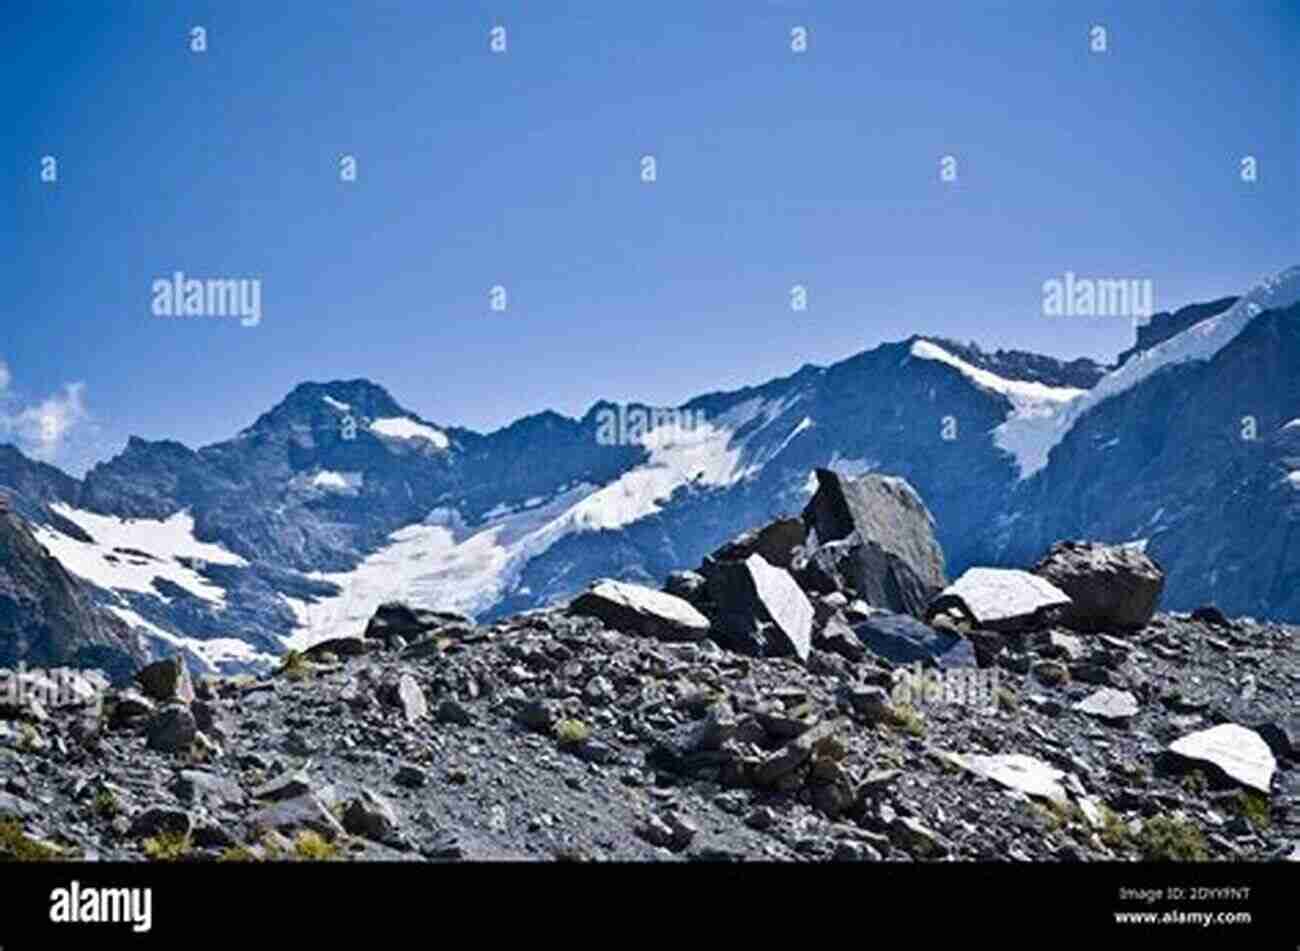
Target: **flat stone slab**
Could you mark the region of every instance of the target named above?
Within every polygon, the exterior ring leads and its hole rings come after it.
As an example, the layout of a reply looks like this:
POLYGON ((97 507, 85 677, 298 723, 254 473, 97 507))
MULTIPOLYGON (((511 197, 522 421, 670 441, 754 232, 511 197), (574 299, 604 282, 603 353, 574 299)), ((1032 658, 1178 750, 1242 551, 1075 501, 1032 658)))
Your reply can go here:
POLYGON ((1125 721, 1138 714, 1139 706, 1136 698, 1131 692, 1110 688, 1102 688, 1074 705, 1074 710, 1109 721, 1125 721))
POLYGON ((949 753, 947 758, 959 766, 995 782, 1004 787, 1034 797, 1047 799, 1063 803, 1068 802, 1068 796, 1063 783, 1066 774, 1044 762, 1023 754, 967 755, 949 753))
POLYGON ((977 626, 993 630, 1009 630, 1035 626, 1049 621, 1054 613, 1066 609, 1071 603, 1069 596, 1047 580, 1029 572, 1013 569, 983 568, 970 568, 937 596, 931 604, 928 614, 932 616, 954 607, 977 626))
POLYGON ((1258 733, 1240 725, 1225 723, 1181 738, 1169 746, 1169 752, 1191 761, 1208 764, 1217 768, 1233 781, 1266 794, 1270 793, 1272 777, 1277 768, 1276 760, 1268 745, 1258 733))
POLYGON ((707 636, 710 626, 709 620, 687 601, 677 596, 634 584, 612 580, 601 580, 571 603, 569 612, 576 616, 594 617, 615 630, 665 640, 698 640, 707 636))

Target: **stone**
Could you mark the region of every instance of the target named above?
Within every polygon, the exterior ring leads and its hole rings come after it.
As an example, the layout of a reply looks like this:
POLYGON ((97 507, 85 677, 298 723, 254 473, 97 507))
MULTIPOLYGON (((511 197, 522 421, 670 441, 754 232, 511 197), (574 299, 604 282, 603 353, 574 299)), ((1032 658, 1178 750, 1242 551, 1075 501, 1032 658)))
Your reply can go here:
POLYGON ((436 718, 440 723, 449 723, 462 726, 473 725, 474 719, 472 712, 455 698, 448 697, 443 699, 437 707, 436 718))
POLYGON ((695 641, 705 637, 709 634, 710 621, 689 602, 674 595, 633 584, 610 580, 600 580, 570 604, 569 613, 575 616, 596 618, 609 628, 628 634, 650 637, 667 641, 695 641))
POLYGON ((706 597, 706 582, 703 576, 696 572, 687 570, 677 570, 669 573, 664 583, 664 592, 697 606, 706 597))
POLYGON ((1300 715, 1284 717, 1256 724, 1251 728, 1259 734, 1276 757, 1300 761, 1300 715))
POLYGON ((759 785, 773 785, 808 762, 817 746, 833 739, 844 727, 844 721, 840 719, 825 721, 807 730, 766 759, 759 767, 756 778, 759 785))
POLYGON ((359 795, 348 803, 343 812, 343 825, 346 831, 382 843, 393 843, 401 840, 400 823, 396 810, 385 798, 367 789, 363 789, 359 795))
POLYGON ((284 773, 254 790, 252 794, 254 798, 267 801, 281 801, 298 798, 313 791, 314 786, 305 769, 301 769, 284 773))
POLYGON ((126 688, 117 693, 114 697, 109 718, 110 729, 132 728, 148 721, 157 711, 157 705, 135 689, 126 688))
POLYGON ((714 566, 709 577, 709 591, 718 613, 717 638, 738 652, 769 656, 795 656, 806 662, 812 647, 813 607, 788 571, 773 566, 756 553, 739 562, 721 562, 714 566))
POLYGON ((192 803, 208 802, 222 806, 241 807, 246 803, 246 796, 237 782, 208 771, 191 769, 180 771, 173 784, 173 790, 179 800, 192 803))
POLYGON ((521 725, 531 730, 544 733, 550 732, 560 717, 560 709, 554 701, 548 700, 529 700, 520 705, 516 711, 514 718, 521 725))
POLYGON ((338 658, 362 656, 372 648, 372 642, 361 636, 353 635, 327 639, 316 643, 306 649, 303 654, 308 660, 322 660, 324 655, 331 654, 338 658))
POLYGON ((1070 598, 1071 604, 1063 611, 1062 622, 1069 627, 1083 631, 1134 630, 1145 627, 1156 611, 1165 582, 1165 572, 1153 559, 1134 545, 1107 545, 1091 542, 1066 541, 1056 543, 1032 570, 1036 574, 1048 580, 1070 598))
POLYGON ((714 552, 710 557, 713 561, 743 561, 754 554, 758 554, 775 567, 790 569, 797 548, 804 544, 807 536, 807 527, 801 518, 783 518, 772 522, 760 529, 745 532, 714 552))
POLYGON ((1132 693, 1107 687, 1094 692, 1084 699, 1074 704, 1074 709, 1087 715, 1111 722, 1120 722, 1129 720, 1138 713, 1139 707, 1137 699, 1132 693))
POLYGON ((896 816, 889 827, 890 836, 899 847, 920 858, 938 857, 947 853, 947 848, 938 835, 918 820, 908 817, 896 816))
POLYGON ((874 654, 896 665, 906 666, 918 661, 924 665, 947 669, 976 667, 976 657, 973 645, 968 639, 950 631, 940 631, 910 616, 879 610, 851 627, 859 641, 874 654))
POLYGON ((190 813, 184 810, 156 807, 144 811, 133 818, 129 827, 128 836, 132 838, 147 838, 163 834, 179 836, 188 836, 193 828, 193 818, 190 813))
POLYGON ((195 719, 197 729, 215 739, 226 740, 235 732, 233 722, 226 709, 216 702, 207 700, 196 700, 190 707, 195 719))
POLYGON ((312 830, 331 840, 343 835, 345 831, 323 800, 313 792, 303 795, 278 801, 254 814, 249 821, 255 828, 288 831, 305 828, 312 830))
POLYGON ((953 609, 973 625, 984 629, 1006 632, 1028 630, 1044 627, 1056 620, 1071 603, 1068 595, 1040 576, 1021 570, 977 567, 969 569, 936 597, 929 607, 927 616, 934 616, 953 609))
POLYGON ((698 832, 698 827, 688 819, 671 810, 658 815, 647 816, 637 829, 638 835, 652 844, 678 853, 688 847, 698 832))
POLYGON ((400 710, 407 724, 412 725, 429 716, 428 702, 423 691, 414 677, 409 674, 402 674, 396 681, 384 684, 380 692, 380 699, 387 704, 400 710))
POLYGON ((467 626, 473 624, 470 619, 459 613, 410 607, 407 603, 394 601, 380 605, 368 623, 365 632, 365 637, 387 641, 395 636, 410 640, 443 627, 458 625, 467 626))
POLYGON ((944 757, 959 767, 993 781, 1006 788, 1011 789, 1032 797, 1051 800, 1063 804, 1069 801, 1068 793, 1063 783, 1066 773, 1042 761, 1023 754, 998 754, 992 755, 947 753, 944 757))
POLYGON ((934 534, 934 520, 915 489, 901 478, 870 473, 854 480, 827 469, 816 469, 817 489, 801 515, 817 545, 848 539, 858 548, 852 582, 854 592, 873 606, 920 617, 934 594, 945 585, 943 552, 934 534))
POLYGON ((195 742, 198 731, 196 720, 188 706, 180 704, 171 704, 160 709, 149 722, 147 728, 147 748, 166 753, 187 752, 195 742))
POLYGON ((175 656, 150 664, 138 671, 135 677, 145 695, 158 703, 180 702, 186 704, 192 703, 196 698, 193 684, 187 667, 181 657, 175 656))
POLYGON ((426 771, 410 763, 400 765, 394 777, 394 782, 400 786, 410 789, 417 789, 426 785, 429 778, 426 771))
POLYGON ((1176 757, 1198 764, 1212 766, 1233 782, 1268 795, 1271 791, 1272 778, 1277 768, 1276 760, 1268 745, 1257 732, 1237 724, 1225 723, 1184 736, 1169 745, 1168 751, 1176 757))

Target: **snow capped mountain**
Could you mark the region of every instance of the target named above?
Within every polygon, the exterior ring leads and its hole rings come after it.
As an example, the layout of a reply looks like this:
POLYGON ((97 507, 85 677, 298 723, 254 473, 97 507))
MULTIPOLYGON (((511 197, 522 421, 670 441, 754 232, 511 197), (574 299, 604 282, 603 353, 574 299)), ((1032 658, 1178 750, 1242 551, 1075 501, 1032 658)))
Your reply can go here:
POLYGON ((878 470, 908 479, 931 510, 952 572, 976 563, 1025 565, 1062 537, 1141 542, 1170 569, 1167 604, 1186 607, 1208 587, 1231 611, 1299 617, 1300 543, 1292 547, 1286 528, 1300 518, 1300 336, 1294 331, 1300 272, 1296 267, 1227 306, 1195 305, 1147 336, 1118 368, 917 337, 739 391, 703 395, 675 409, 599 403, 579 420, 544 411, 487 434, 427 422, 366 379, 302 384, 233 439, 194 451, 177 443, 132 439, 123 452, 79 481, 0 446, 0 479, 39 545, 68 573, 105 625, 151 650, 181 650, 200 668, 239 669, 290 649, 361 628, 379 604, 394 598, 489 618, 567 598, 601 575, 654 584, 752 525, 803 509, 817 466, 852 475, 878 470), (1213 315, 1159 340, 1166 331, 1211 310, 1213 315), (1253 524, 1254 544, 1235 523, 1253 524))
POLYGON ((917 340, 910 351, 914 357, 942 362, 955 368, 979 387, 1004 396, 1010 401, 1012 409, 1006 420, 994 430, 996 444, 1014 457, 1023 479, 1044 466, 1058 426, 1062 408, 1084 396, 1089 391, 1073 387, 1050 386, 1039 382, 1004 378, 968 363, 927 340, 917 340))

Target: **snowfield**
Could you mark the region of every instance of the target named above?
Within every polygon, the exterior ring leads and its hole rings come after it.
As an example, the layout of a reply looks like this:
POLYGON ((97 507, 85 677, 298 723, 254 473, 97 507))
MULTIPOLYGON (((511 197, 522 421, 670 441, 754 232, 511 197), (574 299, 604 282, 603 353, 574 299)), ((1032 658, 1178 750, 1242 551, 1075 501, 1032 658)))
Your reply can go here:
POLYGON ((369 429, 373 432, 392 438, 405 439, 418 439, 427 441, 439 449, 446 449, 450 445, 447 436, 441 431, 406 417, 380 418, 371 422, 369 429))
POLYGON ((225 591, 204 578, 202 574, 181 561, 242 566, 247 564, 245 560, 219 545, 197 541, 193 533, 194 523, 188 512, 180 512, 163 521, 144 519, 122 519, 79 510, 58 502, 51 509, 83 529, 95 542, 86 543, 44 526, 36 526, 35 533, 38 539, 69 571, 103 589, 151 594, 167 602, 152 582, 158 578, 172 582, 218 608, 225 607, 225 591))

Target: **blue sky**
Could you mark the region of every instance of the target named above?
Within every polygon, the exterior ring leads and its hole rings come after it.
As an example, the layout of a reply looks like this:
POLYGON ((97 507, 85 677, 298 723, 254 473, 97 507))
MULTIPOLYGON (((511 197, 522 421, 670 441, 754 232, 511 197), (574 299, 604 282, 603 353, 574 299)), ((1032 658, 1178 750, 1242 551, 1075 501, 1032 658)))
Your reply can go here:
POLYGON ((576 416, 601 397, 675 404, 698 393, 754 383, 920 332, 1109 360, 1132 340, 1129 320, 1042 316, 1042 282, 1065 274, 1152 279, 1157 309, 1235 292, 1300 260, 1300 136, 1297 131, 1300 7, 1294 2, 945 3, 775 2, 423 2, 9 3, 0 42, 7 189, 0 239, 5 295, 0 341, 0 407, 12 438, 74 471, 119 449, 129 433, 199 445, 229 437, 303 381, 368 376, 431 421, 488 430, 545 407, 576 416), (263 321, 251 329, 230 318, 159 318, 150 313, 152 282, 179 269, 192 277, 259 278, 263 321), (339 158, 357 157, 357 181, 339 181, 339 158), (58 158, 58 182, 39 180, 43 155, 58 158), (1239 180, 1243 155, 1258 158, 1258 182, 1239 180), (808 287, 808 311, 789 309, 793 284, 808 287), (1091 26, 1106 27, 1107 52, 1089 51, 1091 26), (488 49, 493 25, 506 27, 507 53, 488 49), (957 182, 940 181, 941 156, 957 158, 957 182), (508 310, 489 309, 489 288, 507 288, 508 310), (189 30, 205 27, 208 51, 190 51, 189 30), (790 30, 808 29, 807 52, 790 51, 790 30), (655 156, 659 180, 642 182, 640 159, 655 156))

